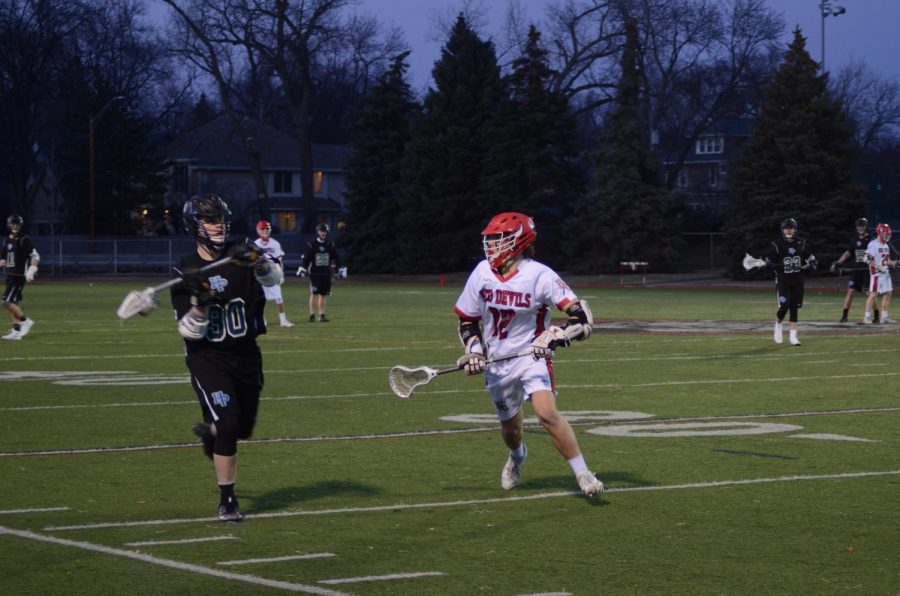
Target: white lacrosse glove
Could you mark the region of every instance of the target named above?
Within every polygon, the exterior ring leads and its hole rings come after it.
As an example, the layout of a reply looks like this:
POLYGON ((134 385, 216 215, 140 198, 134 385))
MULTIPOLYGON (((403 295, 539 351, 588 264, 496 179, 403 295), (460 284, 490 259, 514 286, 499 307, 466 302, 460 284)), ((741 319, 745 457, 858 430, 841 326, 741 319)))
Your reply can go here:
POLYGON ((296 276, 301 277, 301 278, 306 276, 308 272, 306 268, 305 269, 302 265, 298 267, 296 274, 296 276))
POLYGON ((337 277, 342 279, 346 279, 348 275, 348 272, 347 267, 340 267, 338 270, 337 277))
POLYGON ((552 358, 556 347, 566 347, 571 343, 563 329, 557 326, 551 326, 537 337, 532 344, 532 354, 535 360, 552 358))
POLYGON ((463 369, 467 375, 475 375, 483 373, 486 368, 486 361, 481 344, 477 337, 473 337, 469 342, 467 349, 467 353, 460 357, 457 361, 457 366, 463 369))
POLYGON ((35 265, 30 265, 27 269, 25 275, 25 279, 29 282, 33 281, 38 271, 38 267, 35 265))

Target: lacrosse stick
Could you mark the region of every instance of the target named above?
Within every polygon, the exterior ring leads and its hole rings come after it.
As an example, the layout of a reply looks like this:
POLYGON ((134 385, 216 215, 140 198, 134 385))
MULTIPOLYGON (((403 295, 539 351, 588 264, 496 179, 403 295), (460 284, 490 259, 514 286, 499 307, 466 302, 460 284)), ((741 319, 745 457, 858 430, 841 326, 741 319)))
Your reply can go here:
MULTIPOLYGON (((434 369, 427 366, 409 367, 399 365, 392 368, 389 373, 389 384, 392 390, 398 397, 406 399, 410 397, 416 388, 428 384, 437 376, 463 370, 465 364, 460 364, 440 369, 434 369)), ((484 364, 488 365, 532 354, 532 349, 524 351, 486 359, 484 364)))
POLYGON ((762 267, 766 264, 764 260, 759 258, 752 257, 748 252, 743 259, 742 263, 745 270, 748 271, 752 269, 762 267))
MULTIPOLYGON (((138 314, 146 316, 160 305, 156 294, 183 281, 182 277, 177 277, 154 287, 148 287, 141 291, 134 290, 128 293, 118 309, 117 314, 120 319, 126 320, 138 314)), ((210 263, 199 269, 199 272, 205 272, 223 265, 234 260, 233 257, 227 257, 210 263)))

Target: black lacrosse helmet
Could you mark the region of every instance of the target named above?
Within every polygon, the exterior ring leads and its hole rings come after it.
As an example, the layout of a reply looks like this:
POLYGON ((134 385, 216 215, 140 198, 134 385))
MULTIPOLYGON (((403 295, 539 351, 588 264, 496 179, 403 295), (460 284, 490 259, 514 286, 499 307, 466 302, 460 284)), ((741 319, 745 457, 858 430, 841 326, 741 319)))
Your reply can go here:
POLYGON ((194 237, 203 245, 214 252, 218 252, 224 247, 230 231, 231 213, 225 201, 220 197, 214 194, 204 194, 195 196, 185 202, 182 214, 182 220, 186 232, 194 237), (223 232, 221 236, 213 237, 209 235, 202 224, 203 219, 223 222, 223 232))
POLYGON ((786 218, 781 222, 780 227, 784 239, 788 240, 792 240, 795 234, 798 227, 797 221, 793 218, 786 218), (792 229, 795 231, 789 235, 785 234, 785 229, 792 229))
POLYGON ((868 221, 866 218, 862 217, 860 218, 859 218, 855 221, 855 225, 857 228, 862 227, 867 228, 868 226, 868 221))

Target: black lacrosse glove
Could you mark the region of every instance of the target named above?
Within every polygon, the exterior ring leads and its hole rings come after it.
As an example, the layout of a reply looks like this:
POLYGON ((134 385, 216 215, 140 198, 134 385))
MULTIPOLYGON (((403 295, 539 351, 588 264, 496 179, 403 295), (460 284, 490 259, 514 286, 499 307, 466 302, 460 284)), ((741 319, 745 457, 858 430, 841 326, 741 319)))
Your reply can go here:
POLYGON ((263 258, 263 251, 251 241, 246 238, 244 241, 238 242, 231 246, 227 252, 227 256, 231 257, 235 263, 245 266, 250 266, 255 264, 263 258))
POLYGON ((208 306, 215 296, 216 292, 212 290, 207 280, 202 278, 199 269, 186 270, 182 276, 182 286, 190 292, 191 296, 191 304, 201 308, 208 306))

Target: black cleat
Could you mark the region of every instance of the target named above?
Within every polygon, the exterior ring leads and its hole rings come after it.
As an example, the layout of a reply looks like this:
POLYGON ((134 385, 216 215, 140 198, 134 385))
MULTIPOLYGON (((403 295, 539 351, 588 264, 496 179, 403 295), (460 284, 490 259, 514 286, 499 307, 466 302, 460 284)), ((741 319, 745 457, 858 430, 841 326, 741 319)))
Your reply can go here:
POLYGON ((215 437, 212 433, 210 425, 202 422, 197 422, 192 428, 192 432, 201 439, 204 454, 210 459, 213 459, 213 453, 215 441, 215 437))
POLYGON ((319 314, 319 322, 330 322, 330 321, 325 314, 321 314, 320 316, 319 314))
POLYGON ((218 509, 218 516, 221 521, 228 522, 239 522, 243 519, 243 515, 239 511, 237 498, 233 497, 228 497, 220 502, 218 509))
POLYGON ((310 314, 308 320, 308 322, 315 322, 316 320, 316 315, 314 314, 310 314))
POLYGON ((846 317, 842 317, 839 321, 839 323, 846 323, 848 322, 848 318, 845 316, 846 317))

